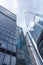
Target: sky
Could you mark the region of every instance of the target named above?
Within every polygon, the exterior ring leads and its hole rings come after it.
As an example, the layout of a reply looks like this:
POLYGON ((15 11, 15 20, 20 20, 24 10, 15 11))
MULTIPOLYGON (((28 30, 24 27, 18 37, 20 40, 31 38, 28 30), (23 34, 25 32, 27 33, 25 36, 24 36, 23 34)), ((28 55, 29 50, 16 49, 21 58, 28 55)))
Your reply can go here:
MULTIPOLYGON (((23 28, 24 33, 26 33, 26 23, 24 22, 26 22, 25 18, 25 14, 28 10, 29 11, 36 13, 43 14, 43 0, 0 0, 0 5, 1 5, 10 11, 16 14, 17 16, 17 25, 18 25, 23 28)), ((31 20, 31 22, 32 22, 32 21, 31 20)), ((32 25, 32 24, 31 23, 31 25, 32 25)))

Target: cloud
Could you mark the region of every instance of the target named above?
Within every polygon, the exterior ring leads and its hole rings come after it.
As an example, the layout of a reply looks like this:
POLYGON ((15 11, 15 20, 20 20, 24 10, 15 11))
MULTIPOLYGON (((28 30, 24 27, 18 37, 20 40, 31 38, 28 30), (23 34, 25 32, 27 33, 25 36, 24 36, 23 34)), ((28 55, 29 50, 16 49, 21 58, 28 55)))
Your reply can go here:
MULTIPOLYGON (((43 0, 0 0, 0 5, 4 6, 6 8, 17 15, 17 24, 23 28, 24 30, 26 25, 25 24, 25 13, 26 11, 30 11, 35 13, 39 13, 42 14, 43 12, 43 6, 42 8, 43 4, 43 0), (22 22, 22 26, 21 24, 22 22)), ((27 22, 26 21, 26 23, 27 23, 27 22)), ((29 23, 29 22, 28 21, 28 23, 29 23)))
POLYGON ((17 12, 18 8, 18 5, 17 0, 0 0, 0 5, 1 5, 9 10, 14 13, 17 14, 18 10, 17 12))

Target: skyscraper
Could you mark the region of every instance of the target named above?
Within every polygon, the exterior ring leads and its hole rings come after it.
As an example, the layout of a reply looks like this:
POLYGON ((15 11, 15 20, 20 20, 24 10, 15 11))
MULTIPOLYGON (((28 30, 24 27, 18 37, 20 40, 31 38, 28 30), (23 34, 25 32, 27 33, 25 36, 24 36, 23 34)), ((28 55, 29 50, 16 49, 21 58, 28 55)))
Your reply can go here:
POLYGON ((39 22, 35 24, 33 28, 35 30, 31 31, 30 32, 30 33, 32 36, 34 40, 35 41, 38 48, 40 54, 43 60, 43 21, 39 20, 41 21, 37 21, 39 22))
POLYGON ((26 65, 25 59, 24 56, 23 46, 24 40, 24 36, 23 31, 21 27, 17 26, 17 65, 26 65))
POLYGON ((16 63, 16 15, 4 8, 5 7, 0 6, 0 65, 15 65, 16 63))

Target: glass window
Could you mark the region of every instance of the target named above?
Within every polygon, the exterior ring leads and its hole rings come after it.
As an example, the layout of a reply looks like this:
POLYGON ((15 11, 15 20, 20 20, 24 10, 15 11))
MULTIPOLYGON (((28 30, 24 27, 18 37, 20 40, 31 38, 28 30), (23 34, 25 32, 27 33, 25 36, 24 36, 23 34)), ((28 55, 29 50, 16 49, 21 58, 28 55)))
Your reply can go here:
POLYGON ((7 40, 8 42, 9 39, 10 38, 5 35, 5 40, 7 40))
POLYGON ((10 39, 9 37, 9 41, 11 44, 13 39, 11 37, 10 39))
POLYGON ((13 45, 13 52, 16 52, 16 46, 13 45))
POLYGON ((13 44, 17 44, 16 41, 16 39, 13 39, 13 44))
POLYGON ((41 31, 42 33, 42 29, 39 25, 35 25, 34 27, 34 31, 36 31, 40 36, 41 31))
POLYGON ((16 65, 16 57, 13 57, 12 55, 11 65, 16 65))
POLYGON ((3 39, 4 41, 5 36, 1 34, 0 35, 0 39, 3 39))
POLYGON ((2 48, 6 48, 7 42, 6 42, 2 40, 1 48, 2 46, 2 48))
POLYGON ((8 45, 7 49, 11 51, 12 46, 13 45, 8 43, 8 45))
POLYGON ((2 63, 9 65, 10 65, 10 55, 6 54, 5 59, 4 57, 4 62, 2 63))
POLYGON ((39 37, 39 35, 36 35, 38 34, 34 31, 30 31, 31 34, 35 42, 37 42, 37 41, 39 37))
POLYGON ((4 53, 0 52, 0 65, 2 65, 3 57, 4 57, 4 53))
POLYGON ((43 21, 42 21, 37 22, 43 26, 43 21))

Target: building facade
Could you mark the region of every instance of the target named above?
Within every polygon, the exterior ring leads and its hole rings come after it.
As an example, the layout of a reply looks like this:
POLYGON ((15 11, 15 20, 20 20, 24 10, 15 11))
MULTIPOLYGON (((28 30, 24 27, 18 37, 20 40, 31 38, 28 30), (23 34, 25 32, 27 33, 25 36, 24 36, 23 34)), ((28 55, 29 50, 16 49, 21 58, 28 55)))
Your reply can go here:
POLYGON ((33 58, 31 58, 32 56, 32 52, 31 54, 29 50, 31 49, 28 50, 27 42, 26 37, 25 35, 24 37, 23 31, 21 27, 17 26, 17 41, 18 39, 17 44, 17 65, 31 65, 35 65, 35 63, 36 62, 32 61, 33 58), (32 63, 34 62, 34 64, 32 63))
POLYGON ((21 27, 17 26, 17 65, 26 65, 24 54, 23 47, 24 40, 24 36, 23 31, 21 27))
MULTIPOLYGON (((36 65, 40 64, 39 65, 43 65, 43 21, 39 21, 37 23, 35 23, 35 25, 33 26, 33 28, 32 28, 33 30, 28 30, 26 37, 27 38, 27 46, 28 46, 28 50, 31 49, 30 52, 33 52, 30 54, 32 59, 33 58, 35 62, 36 65), (31 55, 31 54, 33 54, 31 55), (33 57, 32 56, 33 55, 33 57)), ((33 61, 33 60, 32 60, 33 61)), ((34 63, 34 62, 33 62, 34 63)))
POLYGON ((30 32, 30 33, 32 36, 34 40, 35 41, 38 48, 40 54, 43 59, 43 21, 39 21, 39 22, 35 24, 33 28, 35 30, 31 31, 30 32))
POLYGON ((16 15, 4 8, 5 7, 0 6, 0 65, 16 65, 16 43, 17 45, 16 40, 16 15))
POLYGON ((25 38, 24 41, 25 39, 23 47, 24 54, 26 65, 35 65, 35 62, 34 64, 35 60, 34 62, 32 60, 35 58, 32 58, 32 53, 30 49, 31 47, 28 42, 30 41, 27 39, 27 34, 26 34, 25 38))

